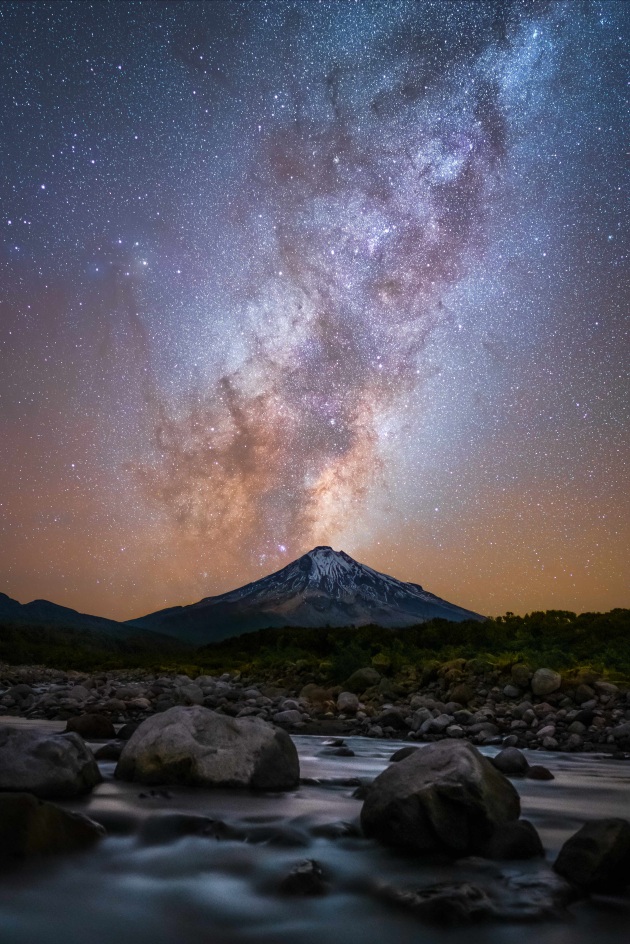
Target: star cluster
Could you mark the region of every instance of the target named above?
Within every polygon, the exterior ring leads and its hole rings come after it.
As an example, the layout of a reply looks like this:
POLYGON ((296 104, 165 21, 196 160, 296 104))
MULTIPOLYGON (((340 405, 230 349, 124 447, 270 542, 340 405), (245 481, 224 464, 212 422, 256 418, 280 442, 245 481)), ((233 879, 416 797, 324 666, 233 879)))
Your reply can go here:
POLYGON ((541 608, 600 609, 627 604, 627 173, 624 166, 629 11, 625 3, 530 0, 471 2, 176 2, 8 2, 0 7, 3 179, 0 183, 0 419, 2 439, 1 589, 22 600, 38 596, 118 619, 219 592, 264 574, 321 542, 343 548, 359 559, 484 613, 541 608))

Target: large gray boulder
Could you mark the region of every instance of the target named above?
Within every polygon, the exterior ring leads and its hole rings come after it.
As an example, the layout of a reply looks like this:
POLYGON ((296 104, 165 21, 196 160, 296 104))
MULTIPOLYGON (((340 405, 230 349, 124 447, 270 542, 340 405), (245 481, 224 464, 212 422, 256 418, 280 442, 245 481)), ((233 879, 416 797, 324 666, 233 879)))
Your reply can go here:
POLYGON ((2 793, 0 797, 0 867, 10 866, 14 860, 36 855, 67 853, 88 848, 105 834, 103 827, 82 814, 67 811, 51 803, 40 800, 29 793, 2 793))
POLYGON ((88 792, 102 780, 97 763, 92 752, 77 733, 52 734, 2 725, 0 729, 0 791, 20 792, 25 791, 42 798, 60 798, 77 796, 88 792))
POLYGON ((144 721, 126 744, 116 768, 115 776, 120 779, 150 784, 181 784, 212 787, 246 787, 257 790, 281 790, 294 788, 299 783, 299 763, 296 749, 288 734, 257 717, 231 718, 201 706, 177 706, 144 721))
POLYGON ((423 853, 441 851, 457 855, 483 854, 497 828, 517 820, 520 813, 520 802, 518 794, 510 782, 474 746, 463 740, 449 740, 435 743, 418 750, 403 760, 389 767, 377 777, 368 790, 361 814, 361 823, 365 833, 388 845, 423 853))

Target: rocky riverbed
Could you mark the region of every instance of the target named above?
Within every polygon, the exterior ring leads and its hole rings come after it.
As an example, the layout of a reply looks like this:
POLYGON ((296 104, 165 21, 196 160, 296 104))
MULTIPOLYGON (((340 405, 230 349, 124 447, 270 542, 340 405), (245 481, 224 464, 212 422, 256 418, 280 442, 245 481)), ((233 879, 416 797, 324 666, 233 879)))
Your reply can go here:
MULTIPOLYGON (((0 872, 0 940, 5 944, 82 944, 87 937, 95 944, 216 944, 312 944, 340 934, 348 944, 376 944, 389 939, 464 944, 474 923, 476 937, 491 944, 507 944, 514 940, 550 944, 570 939, 572 944, 619 944, 630 919, 630 827, 627 823, 630 765, 606 755, 525 751, 525 767, 544 764, 554 779, 504 778, 497 770, 497 747, 474 748, 462 739, 415 747, 403 740, 356 737, 331 738, 294 734, 284 749, 299 759, 300 782, 280 792, 186 785, 189 769, 166 770, 170 782, 152 785, 128 779, 119 762, 103 759, 76 796, 40 801, 28 793, 0 793, 0 820, 4 805, 10 807, 10 826, 1 821, 5 867, 0 872), (541 845, 507 857, 496 847, 483 847, 484 837, 504 836, 520 823, 527 823, 541 845), (411 817, 409 830, 396 831, 401 811, 411 817), (7 856, 6 835, 14 840, 14 854, 7 856), (30 831, 20 834, 15 823, 28 821, 30 831), (26 837, 31 849, 17 849, 26 837), (404 797, 417 797, 410 809, 404 797)), ((64 733, 65 721, 2 719, 20 739, 18 758, 32 752, 38 764, 55 768, 54 744, 65 740, 78 759, 77 779, 103 743, 64 733)), ((208 731, 221 728, 223 716, 198 708, 167 709, 172 724, 147 722, 126 744, 135 757, 150 734, 166 759, 178 750, 182 720, 195 719, 195 741, 184 752, 208 752, 208 731), (165 730, 178 735, 165 744, 165 730)))
POLYGON ((235 718, 257 717, 294 733, 334 733, 427 742, 450 738, 467 740, 476 745, 502 744, 531 750, 624 753, 630 751, 630 691, 587 671, 567 677, 542 666, 535 670, 519 663, 501 671, 478 660, 458 660, 431 668, 417 684, 388 679, 371 666, 357 671, 340 686, 323 687, 312 683, 284 689, 256 679, 226 674, 219 677, 122 671, 89 673, 66 672, 35 666, 0 666, 0 714, 37 720, 66 720, 70 728, 86 736, 114 738, 114 726, 133 725, 152 715, 177 706, 201 705, 235 718))

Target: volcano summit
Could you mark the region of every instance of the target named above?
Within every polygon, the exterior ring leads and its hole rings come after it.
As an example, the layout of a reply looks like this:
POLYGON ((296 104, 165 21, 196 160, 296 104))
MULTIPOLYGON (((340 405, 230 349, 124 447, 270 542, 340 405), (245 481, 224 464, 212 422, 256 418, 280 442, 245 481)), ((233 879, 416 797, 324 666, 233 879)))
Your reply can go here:
POLYGON ((344 627, 374 624, 390 628, 416 625, 438 617, 457 622, 469 619, 483 620, 482 616, 445 601, 413 583, 402 582, 358 562, 342 551, 338 552, 327 546, 319 546, 275 573, 225 594, 206 598, 189 606, 168 608, 130 622, 132 626, 155 631, 195 644, 203 644, 239 635, 245 632, 271 627, 344 627))

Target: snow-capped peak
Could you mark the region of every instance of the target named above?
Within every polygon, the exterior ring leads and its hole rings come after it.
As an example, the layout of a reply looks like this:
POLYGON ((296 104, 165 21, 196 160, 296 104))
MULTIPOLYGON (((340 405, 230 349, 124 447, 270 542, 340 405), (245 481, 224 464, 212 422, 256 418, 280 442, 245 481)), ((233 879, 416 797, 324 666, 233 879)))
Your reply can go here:
POLYGON ((185 622, 186 632, 204 634, 211 627, 222 638, 252 629, 270 626, 356 626, 370 623, 392 627, 414 625, 436 617, 452 620, 481 619, 478 615, 437 597, 418 584, 401 581, 358 562, 343 551, 336 551, 330 546, 322 545, 314 548, 278 571, 251 583, 219 596, 209 597, 189 606, 159 612, 143 619, 139 624, 164 631, 168 628, 176 635, 185 622))

